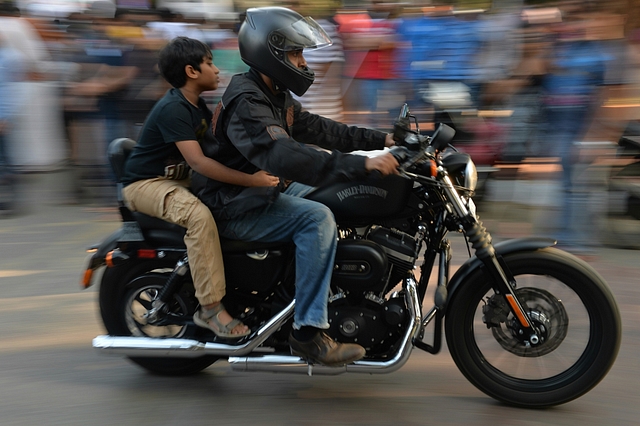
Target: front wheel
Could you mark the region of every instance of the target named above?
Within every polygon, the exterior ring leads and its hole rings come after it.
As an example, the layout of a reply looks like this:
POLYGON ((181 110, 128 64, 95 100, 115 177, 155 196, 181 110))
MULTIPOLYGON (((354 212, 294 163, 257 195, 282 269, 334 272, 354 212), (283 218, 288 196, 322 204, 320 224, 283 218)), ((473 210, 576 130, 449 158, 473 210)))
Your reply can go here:
POLYGON ((505 255, 503 259, 517 282, 516 292, 531 320, 540 331, 540 343, 534 345, 520 337, 519 323, 506 307, 503 296, 494 293, 489 276, 480 268, 473 272, 452 295, 447 308, 445 330, 448 347, 455 363, 468 380, 486 394, 505 403, 525 407, 542 407, 562 404, 579 397, 591 389, 603 379, 615 361, 621 340, 621 320, 615 300, 604 280, 588 265, 579 259, 555 248, 548 248, 531 252, 521 252, 505 255))

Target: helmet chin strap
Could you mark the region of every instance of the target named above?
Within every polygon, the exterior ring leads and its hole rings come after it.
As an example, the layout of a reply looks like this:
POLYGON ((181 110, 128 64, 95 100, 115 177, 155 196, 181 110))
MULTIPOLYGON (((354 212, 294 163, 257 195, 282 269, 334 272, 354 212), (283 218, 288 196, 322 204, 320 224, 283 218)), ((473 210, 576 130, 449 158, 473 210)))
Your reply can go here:
POLYGON ((259 71, 258 70, 259 73, 262 77, 263 82, 269 87, 274 94, 277 94, 287 90, 286 86, 272 78, 263 73, 259 71))
POLYGON ((278 93, 283 92, 288 89, 285 86, 274 79, 272 79, 272 87, 274 91, 278 93))

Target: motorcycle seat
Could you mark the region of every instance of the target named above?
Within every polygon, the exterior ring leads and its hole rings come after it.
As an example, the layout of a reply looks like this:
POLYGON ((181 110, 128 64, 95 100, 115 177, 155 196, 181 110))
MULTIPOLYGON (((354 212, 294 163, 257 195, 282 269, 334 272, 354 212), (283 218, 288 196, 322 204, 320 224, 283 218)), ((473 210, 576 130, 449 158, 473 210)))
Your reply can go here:
POLYGON ((180 226, 155 217, 138 212, 132 212, 132 215, 140 227, 146 241, 154 245, 161 245, 185 249, 186 247, 183 240, 186 232, 186 228, 180 226))
MULTIPOLYGON (((161 219, 138 212, 132 212, 133 216, 140 227, 145 240, 151 244, 185 249, 184 236, 186 232, 186 228, 166 221, 161 219)), ((271 249, 282 246, 284 242, 251 242, 228 239, 221 236, 220 241, 222 250, 224 253, 253 251, 267 249, 271 249)))
MULTIPOLYGON (((118 184, 118 198, 120 202, 120 209, 124 219, 133 218, 138 224, 146 241, 154 245, 185 249, 184 238, 186 231, 184 227, 138 212, 132 212, 122 203, 121 189, 121 179, 124 173, 124 166, 136 143, 133 139, 120 138, 112 141, 108 148, 108 157, 118 184)), ((274 248, 283 246, 282 242, 267 243, 263 242, 248 242, 221 238, 220 241, 223 252, 243 252, 274 248)))

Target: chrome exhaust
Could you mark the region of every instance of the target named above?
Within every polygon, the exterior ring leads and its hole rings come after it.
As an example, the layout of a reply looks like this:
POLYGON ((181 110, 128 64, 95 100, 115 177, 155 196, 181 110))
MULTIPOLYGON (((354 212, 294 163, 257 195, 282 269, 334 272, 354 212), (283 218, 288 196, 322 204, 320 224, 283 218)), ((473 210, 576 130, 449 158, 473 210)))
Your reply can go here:
POLYGON ((210 355, 227 357, 233 371, 258 372, 273 372, 330 375, 337 375, 347 372, 377 374, 394 372, 403 366, 409 358, 413 347, 413 339, 418 335, 421 328, 421 307, 417 292, 417 286, 414 278, 408 278, 406 282, 405 300, 409 310, 410 324, 401 340, 401 343, 394 357, 384 361, 361 360, 342 367, 330 367, 310 364, 296 356, 277 354, 259 354, 270 348, 258 348, 270 335, 281 327, 293 314, 295 301, 291 303, 256 332, 254 337, 240 345, 233 345, 187 339, 116 336, 105 335, 94 338, 93 345, 100 353, 136 357, 158 357, 195 358, 210 355))
POLYGON ((261 348, 258 348, 270 335, 281 327, 294 313, 295 300, 272 318, 255 333, 252 338, 240 345, 235 345, 213 342, 202 342, 191 339, 169 338, 156 338, 146 337, 101 335, 93 339, 93 347, 103 354, 128 356, 133 357, 158 357, 195 358, 210 355, 214 355, 223 357, 242 356, 255 352, 259 352, 261 348))
POLYGON ((396 354, 391 360, 377 361, 361 360, 342 367, 330 367, 319 365, 311 365, 296 356, 286 356, 274 354, 248 356, 244 357, 230 357, 228 360, 233 370, 249 372, 270 372, 311 374, 324 375, 337 375, 347 372, 377 374, 394 372, 403 366, 409 358, 413 347, 413 340, 418 334, 421 329, 421 307, 418 297, 416 284, 414 278, 408 278, 406 288, 405 299, 409 310, 411 325, 407 329, 396 354))

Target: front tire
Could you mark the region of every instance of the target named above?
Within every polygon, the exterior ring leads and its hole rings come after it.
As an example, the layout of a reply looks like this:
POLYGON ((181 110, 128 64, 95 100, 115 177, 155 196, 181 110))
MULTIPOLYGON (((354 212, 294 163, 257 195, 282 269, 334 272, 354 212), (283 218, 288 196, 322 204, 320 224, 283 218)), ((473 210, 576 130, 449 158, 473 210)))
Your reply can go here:
POLYGON ((473 272, 451 297, 447 308, 445 328, 447 343, 454 362, 469 381, 486 394, 502 402, 521 407, 543 407, 566 403, 586 393, 601 381, 614 363, 621 341, 621 320, 615 300, 604 280, 583 261, 554 247, 530 252, 521 252, 505 255, 504 260, 517 282, 517 293, 533 321, 539 326, 545 339, 538 345, 531 345, 518 338, 517 323, 509 311, 501 312, 499 307, 502 296, 495 296, 489 276, 480 268, 473 272), (490 327, 484 322, 492 317, 495 321, 490 327), (502 318, 497 325, 495 318, 502 318))
MULTIPOLYGON (((157 325, 146 323, 144 315, 151 307, 152 300, 156 297, 168 278, 173 267, 156 262, 140 262, 136 264, 126 264, 112 268, 107 268, 102 278, 99 297, 101 314, 105 327, 111 336, 134 336, 164 338, 198 338, 199 328, 193 324, 183 325, 157 325)), ((128 357, 132 362, 155 374, 170 376, 181 376, 199 373, 220 358, 213 356, 204 356, 196 358, 128 357)), ((184 288, 175 294, 169 305, 170 314, 190 319, 197 308, 197 301, 191 293, 184 288)))

